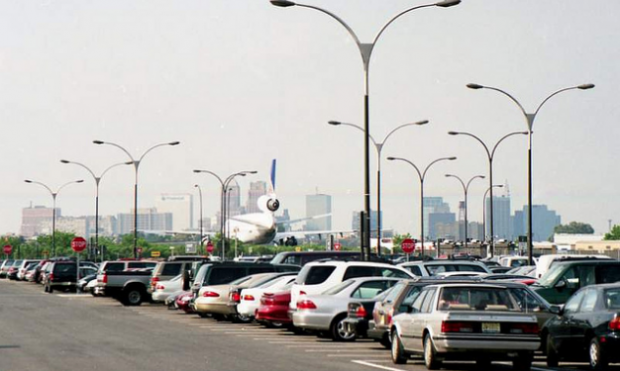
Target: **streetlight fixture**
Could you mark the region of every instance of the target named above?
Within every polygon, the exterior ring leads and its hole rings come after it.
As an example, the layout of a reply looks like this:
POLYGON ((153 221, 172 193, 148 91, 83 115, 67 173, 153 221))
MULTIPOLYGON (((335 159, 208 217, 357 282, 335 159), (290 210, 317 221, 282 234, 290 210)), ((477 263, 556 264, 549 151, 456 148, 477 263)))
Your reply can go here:
POLYGON ((459 176, 450 174, 446 174, 445 177, 451 177, 457 179, 461 184, 463 188, 464 194, 464 204, 465 218, 464 222, 465 222, 464 230, 465 238, 465 247, 467 250, 468 244, 468 193, 469 187, 472 181, 478 178, 483 180, 486 176, 479 175, 473 176, 466 184, 459 176))
MULTIPOLYGON (((96 249, 99 249, 98 237, 99 227, 99 191, 99 185, 102 178, 109 170, 117 166, 124 165, 131 165, 133 162, 127 162, 117 163, 110 166, 103 171, 100 176, 96 176, 94 172, 88 167, 81 163, 62 159, 64 160, 59 161, 64 164, 72 164, 77 165, 87 170, 92 176, 95 182, 96 188, 95 228, 95 243, 96 249)), ((96 253, 95 255, 95 262, 96 260, 96 253)))
POLYGON ((204 173, 209 174, 215 177, 219 182, 221 186, 220 197, 221 204, 220 215, 220 226, 221 246, 222 260, 225 260, 225 241, 226 233, 225 229, 226 211, 226 199, 227 189, 231 181, 237 176, 245 176, 249 174, 256 174, 258 171, 243 171, 231 174, 227 178, 223 180, 219 175, 211 171, 207 170, 202 170, 196 169, 192 171, 195 173, 204 173))
POLYGON ((396 160, 405 162, 412 166, 415 169, 420 181, 420 225, 421 229, 420 234, 421 248, 421 252, 422 260, 424 257, 424 199, 424 182, 427 172, 431 166, 438 162, 447 160, 452 161, 457 159, 457 157, 445 157, 436 159, 426 166, 426 167, 422 173, 417 166, 412 162, 406 159, 397 157, 388 157, 387 160, 392 161, 396 160))
POLYGON ((123 151, 131 159, 131 163, 134 165, 135 171, 134 198, 134 248, 133 246, 134 254, 134 258, 137 259, 138 257, 137 240, 138 242, 138 176, 139 166, 143 160, 146 155, 151 151, 156 148, 164 146, 175 146, 181 143, 178 141, 163 143, 155 145, 146 150, 137 160, 123 147, 115 143, 102 141, 98 140, 94 140, 93 143, 99 145, 107 144, 115 147, 123 151))
POLYGON ((58 187, 56 191, 52 191, 52 189, 45 184, 40 182, 26 179, 25 182, 27 183, 40 185, 41 186, 48 190, 53 199, 53 203, 52 226, 52 256, 56 256, 55 228, 56 214, 56 198, 59 192, 65 187, 70 184, 77 183, 82 183, 83 181, 82 179, 68 182, 58 187))
MULTIPOLYGON (((387 134, 381 142, 377 142, 372 135, 368 135, 374 145, 377 153, 377 251, 377 255, 381 256, 382 221, 381 210, 381 152, 385 143, 391 135, 400 129, 409 126, 421 126, 429 123, 428 119, 423 121, 403 124, 395 128, 387 134)), ((354 124, 337 121, 329 121, 328 124, 336 126, 349 126, 364 132, 363 128, 354 124)))
POLYGON ((532 222, 532 144, 533 125, 537 115, 544 104, 553 97, 563 92, 576 89, 583 90, 588 90, 593 88, 596 86, 591 83, 568 87, 560 89, 550 94, 541 102, 533 113, 528 113, 520 102, 513 96, 507 92, 498 88, 472 83, 466 85, 468 88, 476 90, 481 89, 489 89, 500 93, 504 95, 514 102, 518 106, 526 121, 528 138, 528 225, 527 230, 528 258, 530 266, 534 264, 533 259, 532 222))
POLYGON ((349 25, 336 15, 327 10, 315 6, 297 3, 285 0, 270 0, 272 5, 280 7, 289 7, 296 6, 316 10, 329 16, 343 26, 353 39, 357 46, 361 56, 364 70, 364 171, 364 206, 365 214, 362 222, 363 226, 362 244, 361 245, 365 260, 369 260, 370 256, 370 172, 369 165, 370 127, 369 110, 370 105, 369 98, 369 70, 372 53, 376 44, 383 33, 389 25, 402 16, 414 10, 435 6, 445 8, 459 4, 461 0, 446 0, 430 4, 421 5, 407 9, 394 16, 382 26, 370 43, 362 43, 357 35, 349 25))
POLYGON ((200 248, 202 248, 203 242, 203 201, 201 188, 199 184, 195 184, 194 187, 198 188, 199 196, 199 212, 200 218, 199 222, 200 226, 199 239, 199 246, 198 253, 200 253, 200 248))
POLYGON ((483 199, 483 213, 482 217, 483 223, 483 232, 484 238, 482 239, 486 241, 486 206, 485 202, 487 195, 491 190, 492 192, 492 188, 502 188, 505 186, 500 184, 496 184, 489 187, 487 189, 484 194, 483 199))
MULTIPOLYGON (((494 256, 494 236, 493 199, 493 191, 491 186, 493 183, 493 162, 496 150, 500 143, 509 137, 516 135, 527 135, 529 132, 512 132, 507 134, 500 139, 494 146, 490 152, 487 145, 477 136, 473 134, 467 132, 463 132, 449 131, 448 134, 456 136, 457 135, 463 135, 471 137, 478 141, 482 145, 486 152, 489 164, 489 174, 490 196, 490 236, 491 238, 489 246, 489 251, 486 253, 492 257, 494 256)), ((486 236, 486 229, 485 231, 484 231, 486 236)))

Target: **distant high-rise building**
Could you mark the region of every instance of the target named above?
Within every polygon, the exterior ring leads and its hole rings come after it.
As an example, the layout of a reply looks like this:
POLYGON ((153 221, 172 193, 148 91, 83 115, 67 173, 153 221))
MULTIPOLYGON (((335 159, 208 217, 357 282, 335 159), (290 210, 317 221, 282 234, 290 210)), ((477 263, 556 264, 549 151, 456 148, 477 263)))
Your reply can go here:
MULTIPOLYGON (((156 208, 145 208, 143 209, 138 209, 138 231, 146 231, 150 230, 159 231, 172 230, 173 222, 173 213, 159 213, 156 208)), ((117 215, 117 230, 120 235, 129 234, 134 231, 133 226, 134 216, 133 209, 131 213, 122 213, 117 215)))
MULTIPOLYGON (((371 234, 371 238, 376 238, 377 233, 377 217, 378 215, 377 211, 371 210, 370 221, 371 234)), ((361 231, 360 211, 356 212, 354 211, 352 215, 352 229, 356 231, 361 231)), ((382 211, 381 214, 382 216, 382 211)))
POLYGON ((423 202, 423 209, 424 231, 424 236, 430 236, 429 232, 431 229, 429 214, 434 213, 443 214, 450 213, 450 209, 448 204, 444 202, 442 197, 424 197, 423 202))
MULTIPOLYGON (((51 233, 51 229, 43 225, 47 222, 51 225, 53 214, 53 208, 49 208, 44 206, 32 206, 22 209, 22 216, 21 235, 25 237, 31 237, 43 234, 47 234, 51 233)), ((56 208, 56 216, 58 219, 61 215, 61 209, 56 208)))
POLYGON ((193 220, 194 216, 193 201, 193 195, 184 193, 182 194, 162 194, 157 197, 156 202, 156 208, 159 213, 171 213, 173 216, 172 230, 180 231, 193 229, 193 220))
MULTIPOLYGON (((513 221, 511 217, 511 201, 509 196, 493 196, 493 223, 495 239, 504 239, 513 240, 513 221)), ((485 201, 485 212, 487 220, 486 227, 487 236, 490 236, 490 199, 488 196, 485 201)))
POLYGON ((237 216, 241 214, 242 212, 241 202, 241 198, 240 193, 241 193, 239 185, 235 184, 230 186, 227 195, 227 206, 228 210, 227 214, 231 217, 237 216))
POLYGON ((429 233, 425 235, 425 240, 434 240, 438 238, 454 238, 455 232, 455 213, 444 212, 440 213, 436 212, 434 213, 429 213, 429 233))
MULTIPOLYGON (((561 224, 561 216, 554 211, 548 209, 547 205, 532 205, 533 222, 532 229, 532 242, 545 242, 554 234, 554 230, 556 226, 561 224)), ((527 236, 528 214, 528 208, 525 204, 522 211, 515 211, 514 226, 522 228, 517 235, 527 236)))
POLYGON ((258 207, 257 202, 259 198, 267 193, 267 183, 263 181, 259 181, 250 183, 250 187, 248 191, 248 197, 246 205, 246 213, 256 213, 261 212, 258 207))
MULTIPOLYGON (((332 201, 331 196, 323 194, 306 195, 306 217, 309 218, 332 213, 332 201)), ((306 221, 306 230, 310 231, 325 230, 332 230, 332 215, 327 216, 314 219, 310 219, 306 221)))

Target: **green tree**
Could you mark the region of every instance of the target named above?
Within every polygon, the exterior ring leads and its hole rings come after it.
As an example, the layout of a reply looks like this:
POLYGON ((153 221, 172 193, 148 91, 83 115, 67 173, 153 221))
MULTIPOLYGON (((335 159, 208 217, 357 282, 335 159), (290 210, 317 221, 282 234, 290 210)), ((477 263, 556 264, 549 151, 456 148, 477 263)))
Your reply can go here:
POLYGON ((393 245, 396 247, 401 245, 403 240, 406 239, 412 239, 410 233, 405 233, 407 234, 401 235, 398 234, 393 237, 393 245))
POLYGON ((573 234, 594 234, 594 229, 590 224, 572 221, 568 224, 564 225, 559 225, 554 228, 554 233, 573 234))
POLYGON ((620 240, 620 225, 614 225, 609 233, 606 233, 604 237, 604 240, 620 240))

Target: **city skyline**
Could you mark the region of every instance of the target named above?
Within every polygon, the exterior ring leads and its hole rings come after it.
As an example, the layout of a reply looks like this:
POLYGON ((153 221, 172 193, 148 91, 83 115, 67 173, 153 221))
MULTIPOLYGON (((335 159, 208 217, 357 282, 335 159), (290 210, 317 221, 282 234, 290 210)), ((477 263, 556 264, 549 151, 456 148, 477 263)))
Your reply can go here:
MULTIPOLYGON (((349 229, 351 213, 363 209, 362 134, 350 128, 328 126, 329 119, 362 124, 362 67, 356 47, 341 26, 311 10, 274 8, 266 1, 145 3, 113 0, 105 3, 49 2, 42 5, 19 2, 0 3, 0 26, 0 102, 5 141, 0 149, 4 181, 0 186, 0 232, 19 232, 21 208, 30 203, 51 207, 51 197, 42 188, 23 183, 24 178, 40 181, 53 188, 78 178, 86 181, 62 190, 56 202, 65 215, 94 215, 94 184, 82 168, 60 164, 60 159, 83 162, 97 172, 126 159, 120 151, 91 144, 95 138, 117 143, 136 153, 158 143, 180 140, 180 146, 155 150, 141 163, 139 208, 145 208, 158 193, 192 193, 196 182, 204 188, 205 217, 220 209, 219 184, 192 172, 197 167, 223 174, 255 169, 260 173, 238 179, 243 188, 253 181, 267 181, 270 159, 278 158, 277 194, 282 206, 295 215, 303 215, 305 197, 317 188, 333 197, 333 228, 349 229)), ((620 28, 614 17, 620 5, 610 0, 593 5, 575 0, 547 4, 532 0, 507 3, 469 0, 449 9, 434 8, 417 11, 398 20, 388 29, 374 52, 371 73, 371 134, 378 139, 400 124, 428 119, 429 125, 401 129, 383 149, 384 157, 401 156, 421 165, 441 156, 457 156, 459 160, 435 165, 425 183, 425 195, 442 197, 452 206, 463 198, 457 183, 443 178, 447 172, 466 177, 487 172, 484 152, 474 142, 446 135, 449 130, 469 131, 492 143, 508 132, 526 130, 518 108, 505 98, 486 90, 473 91, 464 86, 473 82, 507 89, 531 111, 552 91, 588 82, 598 85, 593 90, 568 92, 553 99, 541 112, 534 129, 533 203, 550 205, 566 221, 590 222, 598 233, 608 230, 608 219, 619 220, 620 201, 616 200, 614 167, 617 107, 614 99, 620 86, 619 51, 611 47, 620 28)), ((419 186, 411 170, 382 161, 382 227, 419 235, 419 186)), ((369 41, 385 21, 412 4, 401 0, 390 3, 316 0, 308 3, 329 9, 350 23, 363 41, 369 41)), ((513 206, 526 204, 526 140, 512 137, 499 147, 494 167, 496 183, 509 183, 513 206)), ((130 166, 112 169, 101 182, 100 215, 112 215, 132 208, 134 173, 130 166)), ((469 213, 471 221, 480 218, 485 182, 475 182, 470 190, 469 213)), ((371 154, 371 205, 376 203, 375 177, 376 162, 371 154)))

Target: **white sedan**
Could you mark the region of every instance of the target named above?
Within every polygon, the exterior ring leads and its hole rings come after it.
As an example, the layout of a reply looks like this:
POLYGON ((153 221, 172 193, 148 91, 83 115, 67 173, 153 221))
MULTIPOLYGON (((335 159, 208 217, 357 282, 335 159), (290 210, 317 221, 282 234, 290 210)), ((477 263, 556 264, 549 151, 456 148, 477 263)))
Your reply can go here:
POLYGON ((169 296, 175 292, 182 290, 182 285, 183 281, 182 279, 182 275, 178 275, 170 280, 157 282, 155 289, 152 294, 152 301, 157 302, 164 302, 169 296))
POLYGON ((296 278, 297 274, 294 273, 290 275, 285 275, 256 287, 243 289, 240 294, 240 302, 237 306, 237 310, 238 314, 248 317, 254 317, 256 312, 260 306, 260 300, 263 294, 267 292, 273 293, 285 290, 296 278))

